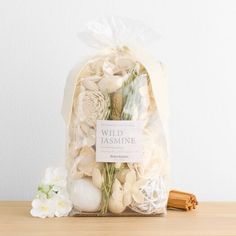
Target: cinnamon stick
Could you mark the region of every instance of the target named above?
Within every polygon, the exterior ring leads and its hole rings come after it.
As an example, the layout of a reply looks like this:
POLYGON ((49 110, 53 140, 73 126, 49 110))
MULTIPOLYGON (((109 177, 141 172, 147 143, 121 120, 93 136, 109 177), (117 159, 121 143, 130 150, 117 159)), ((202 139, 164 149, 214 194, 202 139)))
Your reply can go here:
POLYGON ((196 205, 198 205, 198 202, 195 195, 194 194, 181 191, 175 190, 171 190, 169 193, 169 195, 167 207, 170 209, 179 209, 187 211, 191 210, 196 208, 196 205))

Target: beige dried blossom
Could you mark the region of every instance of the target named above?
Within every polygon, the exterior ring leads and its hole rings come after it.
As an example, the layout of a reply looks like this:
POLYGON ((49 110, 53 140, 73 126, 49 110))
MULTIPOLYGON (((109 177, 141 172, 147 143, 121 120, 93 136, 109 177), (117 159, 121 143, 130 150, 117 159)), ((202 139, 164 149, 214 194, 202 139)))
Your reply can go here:
POLYGON ((108 118, 110 113, 110 98, 108 94, 107 93, 95 90, 91 91, 92 90, 86 90, 80 94, 80 98, 79 99, 81 104, 79 104, 79 110, 78 114, 81 114, 81 118, 83 122, 87 123, 90 127, 96 127, 96 121, 99 120, 104 120, 108 118))
POLYGON ((141 187, 145 185, 146 181, 145 179, 141 179, 137 180, 136 174, 134 170, 130 170, 130 172, 126 175, 124 187, 124 204, 127 206, 131 204, 134 201, 138 203, 142 203, 144 201, 145 197, 141 190, 141 187))

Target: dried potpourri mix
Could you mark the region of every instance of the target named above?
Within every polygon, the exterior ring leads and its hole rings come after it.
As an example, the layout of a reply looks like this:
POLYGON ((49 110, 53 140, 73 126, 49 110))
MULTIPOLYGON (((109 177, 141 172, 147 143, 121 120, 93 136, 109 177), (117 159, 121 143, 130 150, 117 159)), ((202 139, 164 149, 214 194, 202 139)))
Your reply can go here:
POLYGON ((63 108, 63 114, 67 127, 67 157, 66 161, 67 175, 67 188, 66 199, 70 200, 71 208, 67 207, 68 215, 141 215, 160 215, 166 212, 169 189, 168 190, 169 167, 166 136, 167 110, 165 89, 165 80, 162 64, 152 59, 142 48, 140 42, 144 44, 149 39, 153 37, 151 31, 144 26, 132 21, 119 18, 110 18, 105 20, 89 23, 85 31, 81 32, 78 36, 89 45, 101 49, 99 53, 77 66, 71 73, 66 84, 63 108))

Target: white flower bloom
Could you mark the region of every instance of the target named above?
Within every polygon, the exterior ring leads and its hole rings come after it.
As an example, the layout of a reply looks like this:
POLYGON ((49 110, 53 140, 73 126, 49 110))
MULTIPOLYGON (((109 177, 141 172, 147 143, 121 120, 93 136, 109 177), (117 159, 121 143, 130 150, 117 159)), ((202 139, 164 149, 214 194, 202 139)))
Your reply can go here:
POLYGON ((43 180, 42 181, 43 184, 51 185, 55 185, 61 187, 65 187, 66 185, 67 171, 64 167, 60 167, 52 168, 54 167, 50 167, 46 169, 45 175, 43 180))
POLYGON ((57 196, 52 200, 55 201, 55 216, 59 217, 68 216, 68 215, 72 208, 72 202, 68 199, 70 198, 65 198, 67 197, 60 195, 62 196, 57 196))
POLYGON ((54 215, 54 202, 50 199, 34 199, 32 202, 32 204, 31 215, 35 217, 45 218, 48 217, 53 217, 54 215))
POLYGON ((48 168, 46 169, 44 178, 41 183, 38 187, 38 191, 36 197, 32 202, 32 206, 31 213, 32 216, 44 218, 58 216, 56 217, 67 216, 72 208, 72 204, 69 198, 69 195, 66 188, 67 182, 67 172, 65 168, 61 167, 57 167, 55 168, 48 168))

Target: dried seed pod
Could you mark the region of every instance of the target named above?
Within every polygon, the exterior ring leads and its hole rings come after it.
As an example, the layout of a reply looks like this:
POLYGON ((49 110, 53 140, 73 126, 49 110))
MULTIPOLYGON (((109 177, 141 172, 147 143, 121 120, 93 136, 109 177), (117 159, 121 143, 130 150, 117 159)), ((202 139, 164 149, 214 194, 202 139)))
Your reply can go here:
POLYGON ((123 96, 122 91, 120 88, 119 90, 112 94, 111 95, 111 119, 114 120, 119 120, 121 119, 121 115, 123 107, 123 96))

